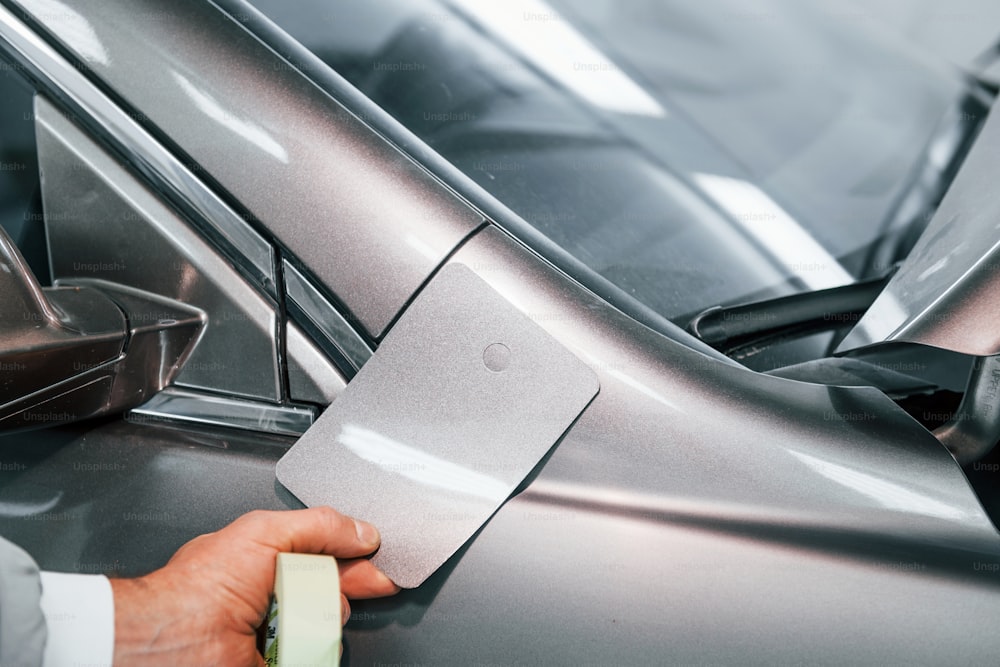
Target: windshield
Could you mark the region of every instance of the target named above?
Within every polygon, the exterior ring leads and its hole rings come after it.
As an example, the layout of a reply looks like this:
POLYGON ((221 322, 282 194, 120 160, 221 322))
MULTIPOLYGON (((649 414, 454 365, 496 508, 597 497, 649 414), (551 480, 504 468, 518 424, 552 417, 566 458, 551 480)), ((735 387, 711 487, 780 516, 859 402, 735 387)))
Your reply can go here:
POLYGON ((926 218, 928 202, 908 198, 931 151, 943 163, 954 146, 933 144, 965 84, 955 73, 914 52, 840 6, 777 0, 748 5, 735 0, 692 3, 679 1, 477 0, 307 0, 296 2, 254 0, 259 9, 494 196, 582 262, 664 316, 681 323, 706 307, 834 286, 884 272, 895 258, 877 250, 915 219, 926 218))

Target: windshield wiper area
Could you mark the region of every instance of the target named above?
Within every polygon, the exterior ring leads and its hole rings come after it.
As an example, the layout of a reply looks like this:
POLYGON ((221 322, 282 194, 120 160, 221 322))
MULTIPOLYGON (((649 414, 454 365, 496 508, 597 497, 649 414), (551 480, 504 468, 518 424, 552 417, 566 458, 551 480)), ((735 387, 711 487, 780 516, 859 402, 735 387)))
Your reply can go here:
POLYGON ((703 311, 691 320, 686 329, 694 336, 728 356, 737 357, 747 350, 818 332, 853 326, 871 305, 887 284, 891 274, 875 279, 827 289, 797 294, 736 306, 716 306, 703 311))

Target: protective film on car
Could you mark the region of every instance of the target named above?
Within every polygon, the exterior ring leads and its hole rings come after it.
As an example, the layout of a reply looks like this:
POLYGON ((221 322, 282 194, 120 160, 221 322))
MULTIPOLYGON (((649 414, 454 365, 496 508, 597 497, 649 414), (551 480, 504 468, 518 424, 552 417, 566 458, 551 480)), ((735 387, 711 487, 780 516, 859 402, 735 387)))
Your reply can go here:
POLYGON ((382 546, 373 561, 404 589, 419 586, 483 526, 504 501, 533 470, 600 390, 596 373, 462 264, 445 266, 408 309, 345 391, 277 464, 277 478, 307 506, 326 505, 376 524, 382 535, 382 546))

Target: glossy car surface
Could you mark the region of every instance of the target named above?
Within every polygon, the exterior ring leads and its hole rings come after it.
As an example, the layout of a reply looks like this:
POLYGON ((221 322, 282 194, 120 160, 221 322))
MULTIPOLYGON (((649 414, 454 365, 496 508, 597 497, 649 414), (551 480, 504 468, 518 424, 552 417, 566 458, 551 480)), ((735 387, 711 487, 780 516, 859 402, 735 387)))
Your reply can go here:
MULTIPOLYGON (((588 164, 590 141, 528 132, 516 152, 504 127, 492 154, 482 133, 448 140, 404 127, 410 99, 393 100, 401 86, 344 79, 246 3, 18 0, 1 3, 0 44, 14 74, 32 81, 26 96, 42 178, 27 219, 44 211, 47 251, 31 253, 29 236, 20 244, 37 274, 48 269, 57 287, 120 283, 205 311, 208 325, 170 387, 128 414, 2 436, 0 440, 0 533, 26 549, 47 569, 131 576, 154 570, 183 542, 253 509, 301 506, 274 478, 275 463, 374 353, 400 316, 447 263, 464 265, 598 374, 601 391, 524 484, 461 550, 424 584, 389 600, 356 604, 345 635, 347 664, 917 663, 990 662, 998 652, 1000 538, 968 476, 995 487, 994 458, 967 474, 926 427, 876 386, 839 386, 754 372, 678 328, 699 308, 817 288, 784 261, 735 232, 758 208, 727 210, 684 176, 662 189, 642 184, 678 170, 675 166, 635 167, 619 132, 596 143, 622 154, 622 173, 642 173, 610 202, 648 196, 649 212, 673 200, 704 213, 697 224, 675 231, 695 249, 734 271, 716 286, 692 295, 710 272, 698 260, 680 268, 667 254, 623 268, 588 254, 587 243, 609 249, 556 216, 630 179, 553 174, 550 160, 588 164), (675 299, 647 299, 652 284, 676 290, 675 299), (523 170, 475 169, 482 162, 526 165, 523 170)), ((914 228, 893 215, 950 110, 959 113, 968 82, 862 39, 872 53, 853 53, 858 66, 880 56, 906 70, 910 94, 933 99, 898 127, 906 155, 872 151, 866 159, 887 158, 881 181, 867 172, 831 188, 825 170, 796 175, 793 164, 773 182, 749 168, 742 185, 800 201, 803 210, 870 186, 859 207, 903 237, 914 228)), ((927 386, 961 388, 971 359, 893 347, 876 360, 911 372, 927 386)), ((750 129, 718 128, 704 132, 702 148, 675 157, 732 184, 750 129)), ((797 227, 837 237, 823 247, 837 259, 878 247, 879 234, 853 248, 854 234, 807 210, 797 227)), ((804 350, 771 351, 767 368, 819 360, 843 331, 826 331, 804 350)), ((810 94, 792 80, 781 93, 817 112, 810 94)), ((923 197, 922 217, 949 169, 944 165, 923 197)), ((876 262, 858 261, 846 280, 870 276, 876 262)), ((430 45, 402 40, 391 44, 430 54, 430 45)), ((688 10, 692 24, 712 25, 698 10, 688 10)), ((603 234, 631 227, 611 217, 603 234)), ((845 91, 859 71, 837 73, 845 91)), ((669 131, 645 127, 668 147, 669 131)), ((462 327, 460 319, 442 318, 441 327, 462 327)), ((738 69, 719 88, 745 79, 738 69)), ((780 144, 789 127, 770 127, 780 144)))

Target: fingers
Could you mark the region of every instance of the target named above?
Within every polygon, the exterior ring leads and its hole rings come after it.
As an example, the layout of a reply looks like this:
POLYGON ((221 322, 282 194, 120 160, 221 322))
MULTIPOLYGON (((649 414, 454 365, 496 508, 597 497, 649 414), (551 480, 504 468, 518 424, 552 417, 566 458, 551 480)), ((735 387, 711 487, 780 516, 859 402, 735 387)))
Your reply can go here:
POLYGON ((380 570, 367 559, 343 561, 338 563, 340 572, 341 590, 346 597, 352 599, 364 599, 391 596, 399 592, 400 588, 395 584, 380 570))
POLYGON ((348 599, 342 592, 341 597, 341 616, 342 626, 345 626, 350 618, 351 612, 351 608, 348 599))
POLYGON ((221 532, 232 531, 235 537, 241 537, 283 552, 327 554, 340 558, 356 558, 370 554, 379 547, 380 537, 376 529, 368 523, 348 517, 328 507, 318 507, 301 510, 275 512, 269 511, 255 511, 243 516, 221 532))

